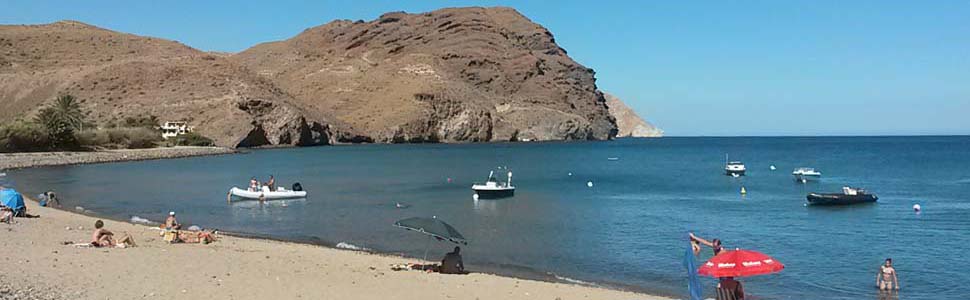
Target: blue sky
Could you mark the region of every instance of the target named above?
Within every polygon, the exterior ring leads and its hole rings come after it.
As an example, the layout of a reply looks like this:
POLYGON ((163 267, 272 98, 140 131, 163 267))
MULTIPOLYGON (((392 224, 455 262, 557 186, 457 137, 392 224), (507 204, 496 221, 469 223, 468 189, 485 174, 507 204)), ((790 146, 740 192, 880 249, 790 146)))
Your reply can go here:
POLYGON ((305 29, 337 19, 370 20, 387 11, 421 12, 453 6, 511 6, 549 29, 574 59, 597 71, 598 87, 620 97, 647 119, 667 131, 668 135, 877 135, 910 134, 970 134, 970 1, 699 1, 551 1, 305 1, 105 1, 32 1, 4 1, 0 14, 0 24, 45 23, 63 19, 73 19, 119 31, 172 39, 202 50, 239 51, 258 43, 289 38, 305 29))

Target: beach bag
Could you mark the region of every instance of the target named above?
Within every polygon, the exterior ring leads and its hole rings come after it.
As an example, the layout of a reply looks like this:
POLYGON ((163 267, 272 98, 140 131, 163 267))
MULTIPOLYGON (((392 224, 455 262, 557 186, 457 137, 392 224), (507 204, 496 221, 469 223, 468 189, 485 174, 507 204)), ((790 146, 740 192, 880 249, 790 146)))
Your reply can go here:
POLYGON ((164 232, 163 240, 167 242, 172 243, 176 242, 177 238, 177 231, 171 230, 169 230, 164 232))

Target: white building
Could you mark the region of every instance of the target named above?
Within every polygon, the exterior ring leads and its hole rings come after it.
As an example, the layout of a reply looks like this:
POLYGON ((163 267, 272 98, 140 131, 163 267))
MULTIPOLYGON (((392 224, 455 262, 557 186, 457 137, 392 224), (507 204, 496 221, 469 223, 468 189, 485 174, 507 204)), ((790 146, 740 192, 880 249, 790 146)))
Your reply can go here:
POLYGON ((188 126, 186 122, 166 122, 161 125, 162 134, 163 138, 167 139, 173 137, 184 134, 192 130, 188 126))

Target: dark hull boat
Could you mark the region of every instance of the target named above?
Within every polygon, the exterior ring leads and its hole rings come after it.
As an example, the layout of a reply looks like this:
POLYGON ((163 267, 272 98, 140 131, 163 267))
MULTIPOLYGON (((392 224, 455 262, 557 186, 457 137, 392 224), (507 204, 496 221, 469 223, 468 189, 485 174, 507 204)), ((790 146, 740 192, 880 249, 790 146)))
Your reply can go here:
POLYGON ((866 193, 864 190, 845 187, 843 193, 811 193, 807 195, 807 200, 810 205, 846 205, 868 203, 875 203, 879 198, 875 195, 866 193))
POLYGON ((494 176, 494 172, 490 172, 488 179, 485 184, 474 184, 472 187, 475 193, 475 199, 494 199, 505 198, 514 196, 515 187, 511 185, 512 172, 508 171, 508 180, 504 183, 499 182, 494 176))
POLYGON ((510 197, 514 196, 514 189, 502 189, 500 190, 475 190, 475 193, 478 197, 478 199, 497 199, 510 197))

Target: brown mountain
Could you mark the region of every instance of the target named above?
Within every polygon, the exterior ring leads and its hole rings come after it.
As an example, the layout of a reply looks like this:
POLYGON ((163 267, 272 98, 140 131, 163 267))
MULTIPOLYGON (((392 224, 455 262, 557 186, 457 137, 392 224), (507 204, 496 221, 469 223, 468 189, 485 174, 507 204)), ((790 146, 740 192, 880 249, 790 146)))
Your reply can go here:
POLYGON ((276 83, 308 108, 331 113, 338 120, 353 126, 358 134, 370 136, 379 141, 498 141, 521 140, 608 139, 615 135, 615 123, 607 112, 603 96, 596 88, 593 70, 576 63, 555 42, 551 33, 510 8, 449 8, 421 14, 389 13, 369 22, 335 21, 322 26, 311 28, 288 40, 257 45, 230 58, 276 83))
POLYGON ((453 8, 420 14, 390 13, 370 22, 337 21, 307 30, 288 40, 262 44, 234 55, 206 53, 169 40, 125 34, 70 21, 42 25, 0 26, 0 122, 28 116, 59 94, 72 94, 79 98, 90 119, 102 124, 137 115, 154 115, 163 120, 188 120, 198 131, 224 146, 255 146, 271 144, 310 145, 338 142, 407 142, 430 141, 452 142, 528 140, 609 139, 616 135, 616 123, 608 113, 603 94, 596 90, 594 72, 570 59, 548 31, 509 8, 453 8))
POLYGON ((618 129, 617 137, 663 137, 663 130, 656 127, 642 118, 633 110, 618 98, 608 93, 604 93, 609 109, 610 114, 615 118, 618 129))
POLYGON ((89 119, 100 124, 119 121, 127 117, 154 115, 163 120, 188 120, 202 134, 212 138, 221 146, 244 146, 268 144, 312 145, 329 143, 330 134, 325 123, 306 122, 301 109, 291 104, 292 98, 270 82, 223 58, 202 52, 173 41, 114 32, 74 21, 63 21, 46 25, 0 26, 0 120, 7 121, 18 118, 28 118, 45 103, 52 100, 59 94, 72 94, 80 99, 89 119))

